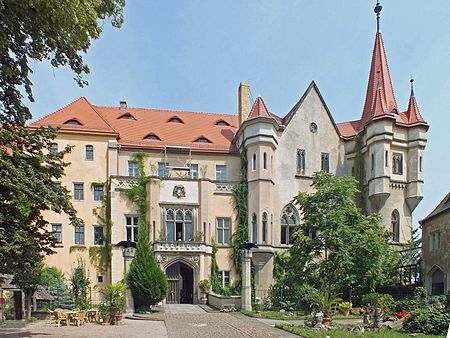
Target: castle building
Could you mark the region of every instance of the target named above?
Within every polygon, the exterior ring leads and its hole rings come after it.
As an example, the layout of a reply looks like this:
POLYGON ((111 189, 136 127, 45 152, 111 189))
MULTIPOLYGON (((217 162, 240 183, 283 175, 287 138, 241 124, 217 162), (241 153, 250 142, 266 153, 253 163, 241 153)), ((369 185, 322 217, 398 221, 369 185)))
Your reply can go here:
POLYGON ((354 175, 360 178, 365 211, 381 213, 384 226, 392 232, 392 243, 404 243, 412 238, 412 213, 423 197, 423 159, 428 126, 420 114, 411 81, 411 93, 407 109, 402 111, 396 102, 378 19, 381 6, 376 6, 377 26, 364 107, 360 119, 342 123, 335 122, 316 84, 312 82, 299 100, 287 114, 275 114, 270 111, 261 96, 251 103, 249 83, 241 83, 238 90, 238 114, 220 114, 136 108, 128 107, 126 101, 115 107, 95 106, 84 97, 33 123, 30 127, 57 126, 61 128, 52 150, 62 149, 67 145, 75 146, 65 159, 71 163, 60 183, 72 192, 73 203, 86 225, 73 227, 67 217, 50 211, 44 215, 59 242, 55 255, 47 257, 46 264, 60 268, 68 275, 80 256, 87 262, 91 281, 99 285, 123 280, 125 264, 121 247, 113 247, 109 271, 100 272, 89 259, 90 248, 103 245, 104 230, 93 210, 102 206, 105 182, 111 180, 110 198, 113 244, 126 240, 137 240, 138 209, 122 191, 139 173, 134 153, 145 152, 145 174, 153 178, 147 185, 149 208, 150 236, 157 260, 168 275, 170 290, 166 302, 196 303, 200 297, 197 282, 210 276, 213 240, 218 245, 217 260, 224 285, 232 283, 236 277, 232 261, 230 239, 237 226, 231 187, 240 179, 242 153, 245 148, 248 164, 248 222, 250 241, 259 244, 253 255, 257 289, 267 289, 273 282, 272 274, 274 253, 289 248, 292 231, 301 221, 301 214, 290 202, 300 191, 311 192, 312 175, 319 170, 339 175, 354 175))

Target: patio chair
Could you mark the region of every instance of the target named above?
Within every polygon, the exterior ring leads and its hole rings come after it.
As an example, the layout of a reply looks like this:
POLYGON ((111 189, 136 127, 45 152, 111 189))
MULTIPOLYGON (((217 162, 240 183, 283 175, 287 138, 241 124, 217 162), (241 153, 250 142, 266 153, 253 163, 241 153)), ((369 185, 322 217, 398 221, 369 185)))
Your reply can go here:
POLYGON ((67 314, 62 311, 56 311, 56 310, 54 311, 55 315, 55 320, 58 327, 60 327, 62 322, 64 322, 67 327, 69 324, 67 314))
POLYGON ((88 322, 86 315, 86 311, 78 311, 72 318, 72 323, 77 326, 79 326, 83 325, 87 322, 88 322))

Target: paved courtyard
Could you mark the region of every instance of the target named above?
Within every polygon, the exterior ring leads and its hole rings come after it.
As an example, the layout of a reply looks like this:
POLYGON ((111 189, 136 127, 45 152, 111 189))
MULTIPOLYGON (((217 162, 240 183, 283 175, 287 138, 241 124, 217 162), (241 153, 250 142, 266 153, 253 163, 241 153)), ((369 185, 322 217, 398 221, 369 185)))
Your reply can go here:
POLYGON ((269 323, 237 313, 231 313, 207 312, 195 305, 176 305, 168 305, 164 306, 165 316, 165 321, 138 320, 124 319, 122 325, 114 326, 90 324, 79 327, 67 326, 58 327, 45 321, 39 321, 35 323, 21 322, 8 322, 6 326, 0 325, 0 337, 5 338, 34 337, 32 338, 75 337, 97 338, 114 337, 190 338, 242 338, 248 337, 257 338, 280 338, 299 337, 274 328, 269 323))

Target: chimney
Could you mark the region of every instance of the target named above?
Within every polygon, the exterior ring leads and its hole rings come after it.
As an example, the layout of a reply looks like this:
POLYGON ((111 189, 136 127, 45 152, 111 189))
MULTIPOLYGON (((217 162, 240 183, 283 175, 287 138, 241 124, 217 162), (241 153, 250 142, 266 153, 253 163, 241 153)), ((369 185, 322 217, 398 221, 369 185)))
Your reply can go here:
POLYGON ((250 113, 250 87, 249 83, 245 82, 241 82, 239 86, 238 93, 238 106, 239 122, 239 126, 245 121, 250 113))
POLYGON ((120 107, 119 105, 120 110, 126 110, 127 108, 127 102, 125 101, 120 101, 120 107))

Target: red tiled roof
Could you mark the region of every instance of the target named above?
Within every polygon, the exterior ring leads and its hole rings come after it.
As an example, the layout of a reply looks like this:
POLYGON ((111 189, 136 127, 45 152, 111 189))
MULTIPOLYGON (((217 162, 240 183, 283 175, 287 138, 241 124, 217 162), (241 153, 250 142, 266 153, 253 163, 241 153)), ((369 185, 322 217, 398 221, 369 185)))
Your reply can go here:
POLYGON ((80 98, 67 106, 31 124, 31 126, 60 126, 62 131, 96 132, 101 131, 117 134, 118 142, 123 146, 134 148, 143 148, 158 149, 167 146, 183 146, 190 147, 195 151, 231 153, 237 152, 236 146, 232 143, 238 123, 237 115, 192 112, 137 108, 127 108, 123 110, 118 107, 95 106, 89 103, 86 98, 80 98), (82 126, 64 125, 65 121, 76 118, 82 126), (155 134, 162 140, 150 140, 144 138, 151 133, 155 134), (200 137, 207 138, 211 143, 194 142, 200 137), (168 122, 173 116, 181 119, 183 123, 168 122), (230 126, 215 125, 218 120, 225 120, 230 126), (131 114, 135 119, 118 118, 127 113, 131 114))
POLYGON ((250 112, 248 119, 259 117, 263 117, 272 118, 276 120, 280 125, 283 124, 283 119, 275 114, 268 111, 267 107, 264 101, 261 96, 258 96, 258 97, 254 103, 250 112))
POLYGON ((413 89, 411 89, 411 93, 408 105, 408 110, 398 115, 401 116, 401 121, 397 120, 398 123, 405 123, 408 125, 418 125, 420 124, 429 126, 427 124, 421 115, 420 112, 414 93, 413 89))
POLYGON ((398 110, 391 80, 381 32, 377 32, 373 52, 365 102, 362 115, 358 129, 360 132, 372 119, 380 118, 385 116, 392 117, 392 112, 398 110))
POLYGON ((356 121, 352 121, 340 123, 336 124, 340 134, 341 134, 342 138, 346 139, 350 139, 354 137, 357 133, 357 129, 359 125, 360 121, 361 120, 354 120, 356 121))

